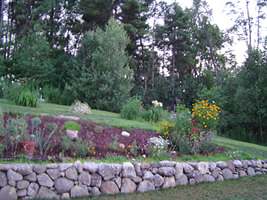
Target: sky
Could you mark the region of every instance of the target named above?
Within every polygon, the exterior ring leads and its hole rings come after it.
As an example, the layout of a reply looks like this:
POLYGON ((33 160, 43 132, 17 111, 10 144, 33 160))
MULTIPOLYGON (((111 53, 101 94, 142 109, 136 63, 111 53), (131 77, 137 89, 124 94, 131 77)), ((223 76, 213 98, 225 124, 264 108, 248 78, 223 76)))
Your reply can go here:
MULTIPOLYGON (((213 15, 212 20, 213 23, 217 24, 220 28, 220 29, 224 31, 231 27, 233 25, 233 21, 230 16, 227 15, 227 10, 225 4, 230 0, 206 0, 212 10, 213 15)), ((235 37, 234 42, 234 43, 231 48, 236 56, 236 61, 240 64, 245 60, 246 50, 247 49, 246 44, 244 41, 240 41, 236 38, 235 37)), ((191 7, 192 5, 192 0, 165 0, 166 2, 171 3, 175 2, 176 1, 180 6, 185 7, 191 7)), ((257 14, 256 9, 256 0, 252 0, 249 9, 251 13, 252 16, 257 14)), ((262 33, 267 36, 267 23, 264 23, 262 29, 262 33)), ((240 1, 245 3, 245 0, 240 1)))

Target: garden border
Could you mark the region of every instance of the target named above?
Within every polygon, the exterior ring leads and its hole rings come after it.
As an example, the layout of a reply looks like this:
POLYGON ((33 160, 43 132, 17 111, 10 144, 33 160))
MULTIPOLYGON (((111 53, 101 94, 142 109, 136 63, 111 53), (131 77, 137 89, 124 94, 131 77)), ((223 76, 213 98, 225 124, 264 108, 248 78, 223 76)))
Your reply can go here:
POLYGON ((78 161, 74 163, 48 164, 0 164, 0 200, 33 199, 31 198, 60 199, 68 199, 73 197, 96 196, 103 194, 109 194, 126 193, 151 191, 164 188, 170 188, 179 185, 195 184, 203 182, 210 182, 221 181, 231 179, 236 179, 240 177, 267 174, 267 160, 235 160, 231 161, 207 162, 185 162, 163 161, 156 163, 133 163, 127 162, 120 164, 112 164, 88 162, 84 163, 78 161))

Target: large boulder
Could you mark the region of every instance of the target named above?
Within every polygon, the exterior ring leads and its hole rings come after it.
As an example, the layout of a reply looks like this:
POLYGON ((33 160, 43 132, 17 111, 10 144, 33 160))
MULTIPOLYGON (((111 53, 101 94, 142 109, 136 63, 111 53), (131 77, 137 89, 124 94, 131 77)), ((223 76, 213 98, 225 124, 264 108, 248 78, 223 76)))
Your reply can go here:
POLYGON ((136 191, 136 185, 132 180, 128 178, 125 178, 123 179, 122 180, 121 192, 123 193, 132 193, 136 191))
POLYGON ((0 191, 0 200, 17 200, 18 196, 17 197, 16 189, 13 187, 10 186, 7 186, 3 187, 0 191))
POLYGON ((79 101, 76 101, 71 105, 70 110, 71 112, 81 114, 91 114, 91 112, 92 112, 90 107, 87 103, 83 103, 79 101))
POLYGON ((140 183, 137 189, 138 192, 145 192, 155 190, 155 186, 151 181, 145 180, 144 181, 140 183))
POLYGON ((115 194, 119 193, 119 189, 117 185, 112 181, 105 181, 107 182, 103 182, 100 188, 101 192, 105 194, 115 194))
POLYGON ((73 181, 69 180, 65 178, 60 178, 56 180, 55 183, 55 187, 57 192, 62 194, 63 193, 69 192, 74 185, 73 181))
POLYGON ((87 187, 78 186, 74 186, 71 190, 71 196, 72 198, 83 197, 89 196, 89 193, 87 187))

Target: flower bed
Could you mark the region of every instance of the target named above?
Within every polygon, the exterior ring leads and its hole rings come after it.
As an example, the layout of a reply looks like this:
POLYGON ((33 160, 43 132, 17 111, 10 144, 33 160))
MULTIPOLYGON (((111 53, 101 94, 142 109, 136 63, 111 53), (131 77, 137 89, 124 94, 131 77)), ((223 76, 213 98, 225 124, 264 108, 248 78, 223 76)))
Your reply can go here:
MULTIPOLYGON (((40 158, 44 159, 51 156, 53 159, 60 160, 60 157, 88 157, 92 156, 98 158, 114 155, 121 155, 130 157, 140 155, 147 154, 148 148, 148 140, 152 137, 158 136, 158 134, 154 132, 137 129, 133 129, 128 132, 120 128, 107 127, 99 125, 93 122, 64 116, 53 117, 51 116, 41 116, 37 118, 31 115, 27 115, 22 117, 12 114, 4 114, 4 127, 12 132, 16 128, 16 132, 13 138, 8 138, 11 140, 18 143, 18 145, 12 149, 10 145, 4 152, 4 158, 11 158, 23 152, 24 146, 22 145, 25 141, 35 141, 36 145, 36 150, 34 153, 33 158, 40 158), (72 122, 70 127, 78 128, 76 136, 69 137, 67 133, 74 130, 67 131, 65 124, 69 124, 70 120, 72 122), (47 149, 47 152, 42 153, 39 147, 40 145, 47 149), (12 119, 16 120, 12 126, 12 123, 8 129, 7 127, 12 119), (23 121, 16 122, 19 120, 24 120, 27 125, 22 125, 23 121), (53 128, 49 127, 53 125, 55 133, 52 134, 53 128), (23 126, 26 126, 26 130, 23 131, 23 126), (16 155, 10 153, 16 152, 16 155), (45 145, 45 141, 47 141, 46 147, 45 145)), ((4 144, 6 141, 4 136, 0 136, 0 143, 4 144)))
POLYGON ((89 196, 97 196, 103 194, 109 194, 126 193, 151 191, 159 189, 174 187, 178 185, 196 184, 204 182, 210 182, 221 181, 231 179, 236 179, 245 176, 253 176, 267 173, 267 161, 257 160, 233 160, 235 161, 221 162, 178 163, 170 161, 164 161, 157 163, 134 163, 112 164, 82 163, 78 161, 76 163, 60 164, 35 165, 25 164, 0 164, 0 200, 32 199, 36 198, 41 199, 64 199, 89 196))

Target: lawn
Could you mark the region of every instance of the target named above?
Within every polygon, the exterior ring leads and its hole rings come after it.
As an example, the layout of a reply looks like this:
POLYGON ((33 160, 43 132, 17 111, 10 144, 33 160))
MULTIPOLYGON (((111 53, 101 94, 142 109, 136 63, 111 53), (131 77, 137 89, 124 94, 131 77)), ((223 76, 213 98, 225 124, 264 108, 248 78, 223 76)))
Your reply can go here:
MULTIPOLYGON (((249 143, 245 142, 242 142, 222 137, 216 136, 213 142, 218 145, 222 146, 228 150, 227 152, 210 156, 191 156, 185 155, 177 158, 178 161, 214 161, 234 159, 267 159, 267 147, 249 143)), ((87 120, 91 120, 97 123, 117 127, 128 129, 137 128, 157 131, 158 127, 154 124, 142 121, 138 121, 128 120, 122 119, 119 114, 110 112, 96 110, 92 110, 92 114, 85 115, 81 115, 80 117, 87 120)), ((54 104, 41 103, 37 108, 33 108, 18 106, 4 99, 0 99, 0 106, 3 111, 9 112, 34 114, 35 115, 43 114, 54 115, 75 115, 69 111, 69 106, 58 105, 54 104)), ((126 160, 126 158, 109 157, 103 161, 110 162, 122 162, 126 160)), ((161 160, 166 158, 160 158, 149 160, 150 159, 136 158, 145 162, 161 160)))
MULTIPOLYGON (((157 191, 156 192, 140 193, 127 195, 107 196, 91 198, 89 199, 96 200, 137 200, 163 200, 161 199, 170 200, 177 200, 175 199, 184 200, 245 200, 267 200, 267 192, 266 188, 267 184, 267 176, 250 177, 242 178, 238 180, 233 180, 221 182, 217 182, 212 184, 207 183, 191 186, 179 186, 175 188, 157 191)), ((86 200, 90 198, 88 198, 78 199, 81 200, 86 200)))

